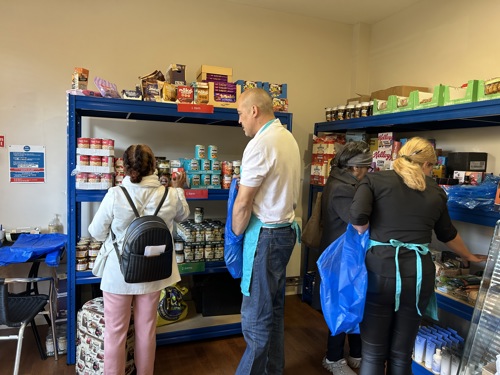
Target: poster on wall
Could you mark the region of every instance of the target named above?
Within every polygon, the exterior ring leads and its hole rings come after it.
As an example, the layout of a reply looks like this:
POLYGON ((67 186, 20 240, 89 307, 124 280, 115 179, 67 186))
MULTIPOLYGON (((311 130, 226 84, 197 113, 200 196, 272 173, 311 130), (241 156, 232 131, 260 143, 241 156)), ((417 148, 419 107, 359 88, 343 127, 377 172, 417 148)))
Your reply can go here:
POLYGON ((9 167, 10 183, 45 183, 45 146, 27 145, 9 145, 9 167))

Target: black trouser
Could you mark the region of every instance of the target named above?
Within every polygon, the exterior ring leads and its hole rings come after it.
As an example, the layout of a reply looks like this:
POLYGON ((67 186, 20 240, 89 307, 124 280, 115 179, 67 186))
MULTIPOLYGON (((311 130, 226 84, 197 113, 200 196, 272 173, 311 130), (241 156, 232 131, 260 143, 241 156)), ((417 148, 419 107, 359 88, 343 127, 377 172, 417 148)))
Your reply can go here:
MULTIPOLYGON (((360 330, 362 342, 362 361, 360 375, 407 375, 412 374, 411 366, 412 362, 411 355, 421 319, 416 308, 416 277, 402 278, 402 284, 399 310, 395 312, 395 278, 389 278, 368 272, 368 288, 363 320, 360 325, 360 330), (387 361, 387 373, 384 369, 387 361)), ((434 277, 430 275, 423 278, 419 300, 419 308, 423 315, 434 289, 434 277)))
MULTIPOLYGON (((328 338, 327 347, 327 353, 326 358, 330 361, 338 361, 344 358, 344 349, 345 343, 346 333, 342 333, 332 336, 330 331, 328 338)), ((349 356, 356 358, 361 358, 361 339, 359 334, 348 334, 349 350, 349 356)))

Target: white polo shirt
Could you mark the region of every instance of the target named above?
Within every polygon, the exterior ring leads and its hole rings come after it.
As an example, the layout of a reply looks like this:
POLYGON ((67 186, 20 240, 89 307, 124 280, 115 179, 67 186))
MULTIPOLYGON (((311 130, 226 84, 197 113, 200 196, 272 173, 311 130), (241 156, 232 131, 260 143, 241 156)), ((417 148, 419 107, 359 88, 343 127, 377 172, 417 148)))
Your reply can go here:
POLYGON ((264 126, 248 143, 243 153, 240 184, 249 187, 259 187, 253 203, 253 212, 261 222, 267 224, 292 223, 295 217, 294 211, 298 202, 301 173, 301 162, 299 149, 296 141, 290 131, 283 127, 279 119, 275 119, 268 126, 264 126))

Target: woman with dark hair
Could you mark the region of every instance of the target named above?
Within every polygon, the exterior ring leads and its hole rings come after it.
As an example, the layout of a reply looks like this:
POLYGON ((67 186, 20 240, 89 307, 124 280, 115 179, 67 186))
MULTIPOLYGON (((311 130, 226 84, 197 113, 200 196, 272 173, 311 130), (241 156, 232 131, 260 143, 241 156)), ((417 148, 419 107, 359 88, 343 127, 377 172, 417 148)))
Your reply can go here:
MULTIPOLYGON (((179 281, 180 277, 174 253, 172 255, 172 272, 169 278, 157 281, 138 283, 125 283, 111 236, 111 231, 115 234, 120 250, 122 246, 126 229, 135 217, 134 213, 123 191, 117 186, 108 190, 89 227, 89 232, 97 241, 104 241, 98 256, 103 258, 104 266, 101 277, 101 288, 104 300, 104 314, 106 325, 104 336, 104 374, 109 375, 121 375, 125 374, 126 342, 132 307, 134 316, 135 336, 134 357, 137 375, 153 375, 155 358, 157 308, 161 290, 179 281)), ((165 189, 169 189, 168 195, 158 213, 173 234, 173 223, 185 220, 190 212, 182 188, 185 181, 185 173, 178 173, 172 180, 173 188, 163 187, 155 173, 156 163, 154 155, 149 146, 139 144, 128 147, 123 156, 125 175, 122 185, 126 188, 141 216, 154 214, 164 194, 165 189)))
POLYGON ((434 291, 435 269, 428 246, 434 231, 438 240, 442 241, 465 261, 480 262, 485 260, 487 256, 471 254, 452 223, 447 208, 447 197, 443 189, 430 177, 433 166, 437 161, 433 145, 423 138, 415 137, 408 141, 400 150, 397 158, 393 163, 394 170, 383 171, 367 175, 358 186, 350 211, 350 221, 360 234, 370 226, 371 247, 366 254, 366 265, 368 272, 368 287, 363 318, 360 327, 363 360, 360 375, 382 375, 386 373, 393 375, 411 375, 412 350, 420 322, 434 291))
MULTIPOLYGON (((332 167, 323 192, 321 204, 321 221, 323 228, 320 248, 322 252, 334 241, 346 231, 349 218, 349 211, 358 183, 371 168, 372 155, 366 142, 349 142, 340 150, 332 161, 332 167)), ((323 367, 335 375, 353 375, 356 373, 350 368, 359 368, 361 361, 361 340, 359 334, 348 334, 342 333, 334 336, 329 334, 327 342, 327 352, 323 360, 323 367), (344 348, 346 335, 349 343, 349 354, 346 361, 344 354, 344 348)), ((313 307, 320 308, 318 299, 319 289, 319 283, 315 283, 315 295, 313 307)))

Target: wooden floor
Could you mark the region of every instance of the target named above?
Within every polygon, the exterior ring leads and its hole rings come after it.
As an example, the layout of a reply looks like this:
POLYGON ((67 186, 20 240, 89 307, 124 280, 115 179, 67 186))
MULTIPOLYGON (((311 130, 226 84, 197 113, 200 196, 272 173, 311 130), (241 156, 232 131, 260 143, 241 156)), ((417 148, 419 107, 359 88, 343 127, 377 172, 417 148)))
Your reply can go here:
MULTIPOLYGON (((245 347, 245 342, 241 335, 228 337, 161 346, 157 348, 155 370, 155 375, 165 374, 172 375, 230 375, 234 374, 245 347)), ((285 375, 326 375, 330 373, 322 368, 321 362, 326 350, 327 328, 322 315, 307 304, 302 302, 299 295, 291 295, 286 297, 285 308, 285 352, 286 358, 285 375)), ((25 333, 21 362, 20 374, 53 375, 75 374, 75 367, 66 365, 66 355, 61 356, 57 363, 52 356, 44 361, 40 359, 31 330, 29 326, 25 333)), ((12 374, 15 354, 15 341, 0 341, 0 375, 12 374)), ((46 336, 47 326, 41 326, 40 331, 42 338, 46 336)))

